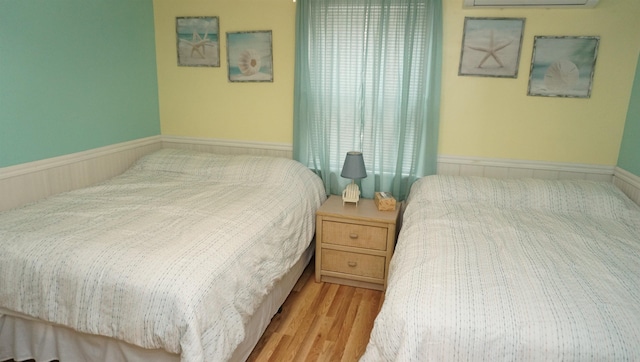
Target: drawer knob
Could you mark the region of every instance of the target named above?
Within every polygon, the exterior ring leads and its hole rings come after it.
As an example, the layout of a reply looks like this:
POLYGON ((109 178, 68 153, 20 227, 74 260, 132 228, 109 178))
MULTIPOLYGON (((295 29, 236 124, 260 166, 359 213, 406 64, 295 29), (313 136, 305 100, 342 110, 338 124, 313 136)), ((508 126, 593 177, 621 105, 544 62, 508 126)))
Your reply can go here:
POLYGON ((348 261, 348 263, 347 263, 349 267, 355 267, 357 266, 357 262, 353 261, 348 261))
POLYGON ((358 238, 358 234, 354 233, 350 233, 349 237, 352 239, 356 239, 358 238))

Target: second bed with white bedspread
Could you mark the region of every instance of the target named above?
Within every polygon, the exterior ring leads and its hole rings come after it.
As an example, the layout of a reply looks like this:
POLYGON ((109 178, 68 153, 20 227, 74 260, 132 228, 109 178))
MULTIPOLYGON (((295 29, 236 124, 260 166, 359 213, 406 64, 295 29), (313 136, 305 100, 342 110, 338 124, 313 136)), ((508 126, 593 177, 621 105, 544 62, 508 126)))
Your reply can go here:
POLYGON ((611 184, 583 181, 504 180, 442 176, 430 176, 417 181, 411 190, 397 247, 391 263, 389 283, 382 309, 377 318, 363 361, 443 361, 555 360, 574 361, 597 360, 640 360, 640 208, 611 184))

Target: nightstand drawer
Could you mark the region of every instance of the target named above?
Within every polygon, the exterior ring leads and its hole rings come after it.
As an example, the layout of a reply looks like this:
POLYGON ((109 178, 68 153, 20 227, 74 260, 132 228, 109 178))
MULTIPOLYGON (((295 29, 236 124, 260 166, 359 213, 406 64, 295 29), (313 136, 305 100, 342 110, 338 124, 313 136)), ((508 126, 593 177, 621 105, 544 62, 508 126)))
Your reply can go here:
POLYGON ((338 222, 324 221, 322 225, 322 243, 356 247, 377 250, 386 250, 387 244, 387 236, 388 230, 387 228, 338 222))
POLYGON ((327 249, 323 249, 321 257, 322 263, 322 270, 337 272, 348 274, 381 279, 385 279, 385 257, 355 253, 327 249))

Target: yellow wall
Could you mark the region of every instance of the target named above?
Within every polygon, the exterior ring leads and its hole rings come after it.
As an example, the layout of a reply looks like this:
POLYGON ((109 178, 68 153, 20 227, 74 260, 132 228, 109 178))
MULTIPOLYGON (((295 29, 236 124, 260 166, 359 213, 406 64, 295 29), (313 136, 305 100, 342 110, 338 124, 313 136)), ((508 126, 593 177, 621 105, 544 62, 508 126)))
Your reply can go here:
POLYGON ((294 46, 295 38, 295 4, 290 0, 154 0, 154 8, 160 111, 161 131, 163 135, 281 143, 292 143, 294 46), (226 32, 249 31, 271 29, 273 43, 274 81, 270 83, 229 83, 227 73, 226 32), (177 67, 175 18, 180 16, 218 16, 220 25, 220 67, 177 67))
MULTIPOLYGON (((461 9, 462 0, 444 0, 444 57, 439 154, 448 155, 616 165, 640 44, 640 0, 601 0, 596 9, 483 9, 477 10, 461 9), (532 97, 526 95, 534 35, 599 35, 600 42, 591 99, 571 98, 532 97), (517 79, 457 76, 464 16, 475 17, 526 17, 525 32, 517 79)), ((289 0, 154 0, 160 111, 162 134, 205 138, 286 143, 292 143, 292 130, 295 4, 289 0), (273 30, 274 83, 228 83, 227 78, 226 44, 225 31, 273 30), (175 49, 175 16, 220 16, 221 68, 177 67, 175 49)))
POLYGON ((474 10, 462 9, 458 1, 444 0, 445 20, 444 24, 445 42, 440 142, 439 149, 441 154, 610 165, 616 164, 630 96, 636 62, 640 48, 640 0, 601 0, 595 9, 486 9, 474 10), (590 98, 559 98, 526 96, 534 35, 601 36, 590 98), (525 17, 526 21, 518 77, 514 79, 457 76, 464 20, 464 16, 475 17, 525 17))

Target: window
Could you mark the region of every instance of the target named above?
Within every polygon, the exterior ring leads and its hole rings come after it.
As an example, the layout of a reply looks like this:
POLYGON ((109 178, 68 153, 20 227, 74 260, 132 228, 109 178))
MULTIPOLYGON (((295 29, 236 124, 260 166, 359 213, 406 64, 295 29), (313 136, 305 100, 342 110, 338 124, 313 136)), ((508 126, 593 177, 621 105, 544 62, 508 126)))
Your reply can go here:
POLYGON ((439 111, 440 32, 441 1, 419 0, 356 0, 350 1, 324 0, 299 0, 297 4, 296 75, 296 97, 294 147, 294 157, 318 171, 330 193, 339 193, 348 181, 338 178, 346 152, 353 150, 362 151, 369 176, 362 180, 363 196, 371 198, 374 191, 389 191, 402 198, 413 180, 430 171, 421 166, 429 156, 434 160, 432 173, 435 172, 435 155, 425 155, 426 141, 435 151, 437 143, 437 118, 439 111))

